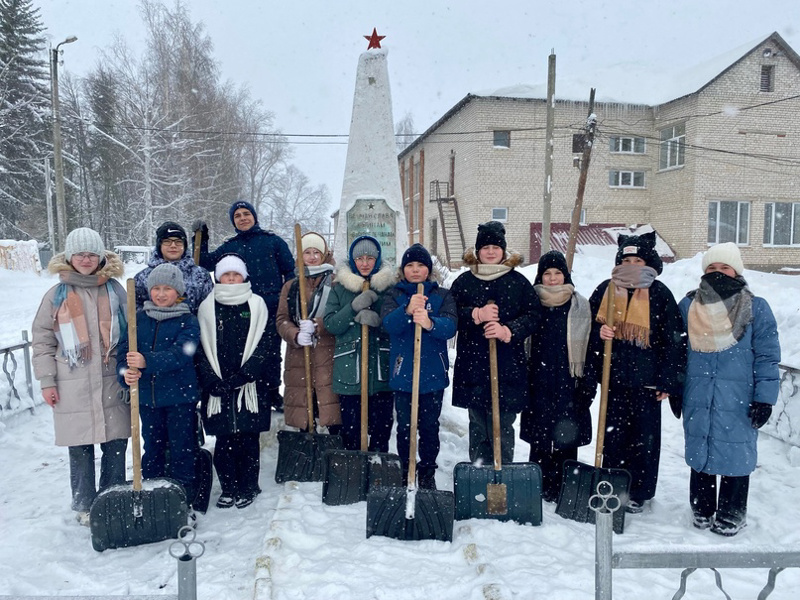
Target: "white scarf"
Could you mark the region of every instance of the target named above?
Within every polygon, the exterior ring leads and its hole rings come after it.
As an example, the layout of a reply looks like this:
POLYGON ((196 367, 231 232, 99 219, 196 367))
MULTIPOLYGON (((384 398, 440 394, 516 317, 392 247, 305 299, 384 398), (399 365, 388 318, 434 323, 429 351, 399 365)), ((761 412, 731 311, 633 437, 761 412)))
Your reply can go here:
MULTIPOLYGON (((215 374, 222 379, 217 352, 215 301, 225 305, 237 305, 247 303, 251 314, 249 328, 242 358, 242 365, 252 356, 264 332, 268 318, 268 310, 264 301, 260 296, 252 293, 250 281, 239 284, 216 284, 212 293, 199 305, 198 316, 201 332, 201 343, 207 358, 215 374)), ((253 413, 258 413, 257 391, 255 382, 249 382, 239 388, 237 399, 237 411, 242 411, 242 400, 244 399, 246 409, 253 413)), ((210 395, 206 414, 210 417, 221 412, 221 397, 210 395)))

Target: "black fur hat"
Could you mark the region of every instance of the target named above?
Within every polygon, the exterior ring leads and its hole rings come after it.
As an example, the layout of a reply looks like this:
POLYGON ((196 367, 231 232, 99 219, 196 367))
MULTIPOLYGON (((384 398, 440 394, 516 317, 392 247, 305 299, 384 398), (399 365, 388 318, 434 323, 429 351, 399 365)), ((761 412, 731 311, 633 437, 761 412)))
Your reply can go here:
POLYGON ((478 232, 475 245, 475 252, 479 251, 483 246, 490 245, 495 245, 501 248, 504 252, 507 246, 505 236, 505 229, 502 223, 497 221, 490 221, 478 225, 478 232))
POLYGON ((535 280, 534 285, 542 284, 542 277, 546 270, 550 268, 555 268, 561 271, 564 276, 564 284, 573 284, 568 268, 566 259, 562 253, 555 250, 553 250, 546 253, 541 256, 538 263, 537 274, 535 280))
POLYGON ((622 263, 623 258, 630 256, 637 256, 645 261, 647 265, 656 270, 657 274, 661 274, 663 267, 662 261, 658 253, 655 248, 656 238, 656 233, 653 231, 639 235, 628 235, 620 234, 618 238, 618 250, 616 256, 615 264, 618 265, 622 263))

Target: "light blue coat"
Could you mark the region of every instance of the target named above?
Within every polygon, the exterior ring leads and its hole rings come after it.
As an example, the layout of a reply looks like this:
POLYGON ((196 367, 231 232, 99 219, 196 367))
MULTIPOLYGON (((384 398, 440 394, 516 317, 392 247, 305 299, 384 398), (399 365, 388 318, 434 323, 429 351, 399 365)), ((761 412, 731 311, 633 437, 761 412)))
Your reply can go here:
MULTIPOLYGON (((768 303, 762 298, 754 297, 752 301, 753 321, 746 329, 743 337, 736 345, 721 352, 695 352, 689 342, 688 359, 683 400, 683 421, 685 437, 685 460, 694 470, 708 474, 731 476, 747 476, 755 469, 757 458, 757 429, 753 428, 748 412, 752 401, 775 405, 778 395, 780 350, 776 322, 768 303)), ((686 296, 678 306, 688 328, 688 311, 692 300, 686 296)))

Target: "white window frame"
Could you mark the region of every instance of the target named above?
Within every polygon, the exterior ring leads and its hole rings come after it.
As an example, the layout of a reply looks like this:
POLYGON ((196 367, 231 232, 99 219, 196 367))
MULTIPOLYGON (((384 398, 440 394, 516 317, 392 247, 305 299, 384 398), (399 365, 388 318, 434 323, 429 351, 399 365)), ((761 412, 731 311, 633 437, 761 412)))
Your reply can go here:
POLYGON ((493 130, 493 148, 510 148, 511 142, 511 130, 493 130), (506 139, 506 143, 498 143, 498 135, 504 135, 506 139))
POLYGON ((508 207, 493 207, 491 210, 491 221, 498 221, 502 223, 507 222, 508 216, 508 207), (497 211, 502 211, 503 217, 499 217, 497 211))
POLYGON ((587 219, 587 213, 585 208, 581 208, 579 222, 580 225, 584 225, 588 224, 587 219))
POLYGON ((642 154, 646 153, 646 141, 644 137, 636 136, 615 136, 610 138, 609 150, 613 154, 642 154), (624 148, 628 145, 628 149, 624 148))
POLYGON ((645 189, 646 187, 644 171, 620 170, 615 170, 613 169, 609 171, 609 187, 614 188, 645 189), (641 178, 641 185, 636 185, 637 178, 641 178))
POLYGON ((731 241, 740 246, 745 246, 749 245, 751 203, 746 201, 724 200, 711 200, 708 205, 708 234, 707 245, 712 246, 718 243, 731 241), (736 224, 722 224, 732 226, 735 233, 734 239, 720 239, 720 213, 723 204, 736 204, 736 224), (712 209, 714 213, 714 230, 712 235, 711 224, 712 209), (741 230, 744 226, 744 232, 741 230))
POLYGON ((767 202, 765 206, 764 231, 764 237, 763 246, 768 247, 781 247, 800 246, 800 203, 794 202, 767 202), (775 204, 782 204, 791 206, 791 212, 789 226, 789 244, 777 243, 774 242, 775 236, 775 204), (798 231, 794 232, 797 225, 798 231))
POLYGON ((660 130, 659 169, 661 171, 669 170, 683 167, 685 163, 685 154, 686 142, 685 123, 681 123, 660 130))

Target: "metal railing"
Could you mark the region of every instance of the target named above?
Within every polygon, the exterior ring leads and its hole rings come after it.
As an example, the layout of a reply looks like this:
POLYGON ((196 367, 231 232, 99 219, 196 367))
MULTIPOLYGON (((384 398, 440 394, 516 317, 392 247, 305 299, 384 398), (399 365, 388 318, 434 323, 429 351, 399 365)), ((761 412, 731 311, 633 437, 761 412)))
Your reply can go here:
POLYGON ((21 332, 22 342, 8 347, 0 348, 3 358, 2 368, 8 383, 9 389, 5 399, 0 402, 0 416, 6 411, 12 410, 22 406, 23 402, 15 384, 16 375, 18 364, 14 352, 21 350, 23 355, 23 359, 27 390, 30 401, 27 407, 33 412, 35 404, 33 393, 33 381, 32 377, 30 349, 31 345, 28 335, 28 331, 24 330, 21 332))

